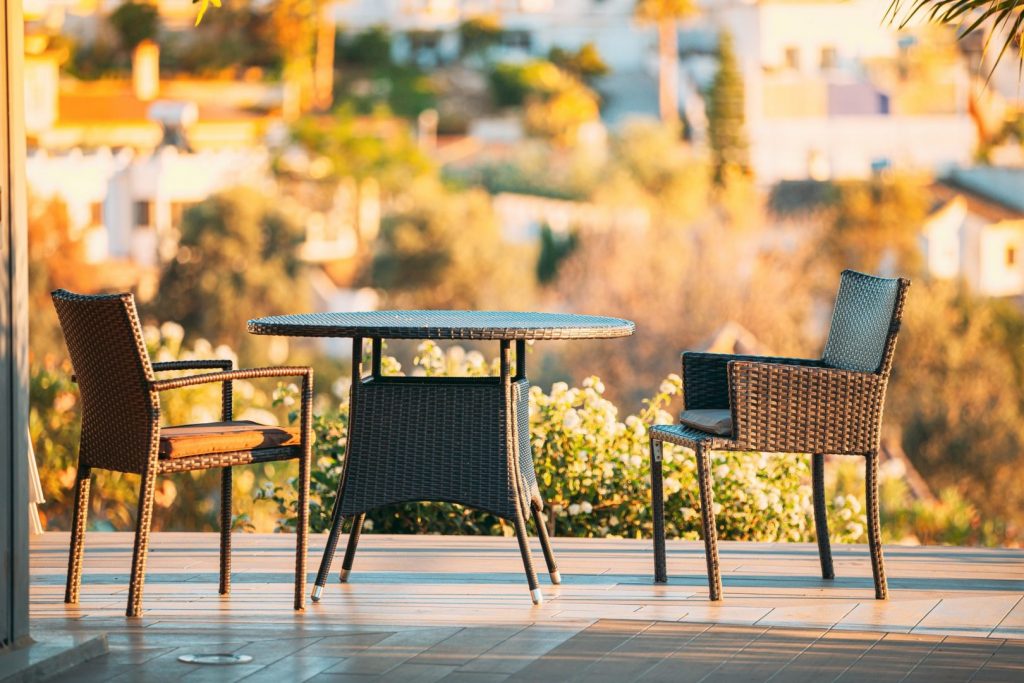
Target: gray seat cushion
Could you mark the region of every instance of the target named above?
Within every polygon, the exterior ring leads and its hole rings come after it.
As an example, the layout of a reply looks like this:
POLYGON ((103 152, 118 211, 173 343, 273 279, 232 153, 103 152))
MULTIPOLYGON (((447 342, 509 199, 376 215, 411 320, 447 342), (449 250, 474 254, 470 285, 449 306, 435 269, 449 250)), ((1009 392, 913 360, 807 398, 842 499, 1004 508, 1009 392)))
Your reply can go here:
POLYGON ((680 423, 689 427, 703 431, 723 436, 732 436, 732 418, 730 409, 692 409, 682 411, 679 416, 680 423))

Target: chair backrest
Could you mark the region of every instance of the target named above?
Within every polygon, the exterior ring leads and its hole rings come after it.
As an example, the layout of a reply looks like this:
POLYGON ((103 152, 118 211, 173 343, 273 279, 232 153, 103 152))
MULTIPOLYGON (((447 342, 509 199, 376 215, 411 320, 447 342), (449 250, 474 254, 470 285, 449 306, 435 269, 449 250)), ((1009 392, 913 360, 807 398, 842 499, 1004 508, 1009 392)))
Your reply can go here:
POLYGON ((903 306, 909 281, 902 278, 881 278, 846 269, 842 274, 830 329, 822 360, 826 366, 854 371, 877 373, 887 376, 891 369, 893 354, 902 316, 903 306))
POLYGON ((134 300, 131 294, 83 295, 57 289, 52 296, 71 359, 82 401, 82 433, 80 445, 80 465, 120 471, 141 473, 155 451, 155 437, 158 433, 159 403, 149 384, 154 375, 145 345, 134 300))

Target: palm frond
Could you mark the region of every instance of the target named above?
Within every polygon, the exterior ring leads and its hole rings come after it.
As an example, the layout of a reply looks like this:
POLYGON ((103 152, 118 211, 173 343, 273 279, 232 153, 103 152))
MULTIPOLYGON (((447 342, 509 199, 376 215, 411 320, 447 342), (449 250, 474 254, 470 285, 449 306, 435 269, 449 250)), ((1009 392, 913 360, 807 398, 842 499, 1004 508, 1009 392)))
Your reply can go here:
POLYGON ((993 72, 1011 45, 1017 40, 1019 46, 1018 56, 1024 66, 1024 0, 891 0, 882 21, 886 23, 895 24, 902 30, 916 17, 923 14, 929 22, 959 25, 958 37, 963 38, 985 27, 991 29, 985 44, 987 52, 991 38, 1000 32, 1002 43, 992 68, 993 72))

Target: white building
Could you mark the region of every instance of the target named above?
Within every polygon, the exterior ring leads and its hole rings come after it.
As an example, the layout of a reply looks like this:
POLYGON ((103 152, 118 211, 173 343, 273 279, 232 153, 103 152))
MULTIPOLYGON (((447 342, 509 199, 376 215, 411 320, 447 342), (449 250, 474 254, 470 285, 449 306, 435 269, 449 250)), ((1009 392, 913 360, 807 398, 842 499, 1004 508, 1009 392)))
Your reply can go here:
POLYGON ((58 197, 66 205, 72 229, 87 236, 87 250, 90 260, 97 262, 110 258, 127 258, 142 266, 153 266, 172 257, 176 248, 180 223, 184 210, 218 192, 239 185, 261 185, 268 176, 268 155, 262 149, 209 151, 196 153, 181 152, 173 147, 162 147, 155 151, 135 153, 125 148, 114 154, 108 148, 85 153, 78 150, 58 154, 36 149, 29 154, 26 168, 30 193, 41 198, 58 197))
POLYGON ((649 62, 657 38, 652 27, 638 25, 633 18, 635 0, 351 0, 336 5, 335 16, 344 30, 357 31, 384 25, 398 36, 395 47, 399 59, 407 58, 427 66, 454 59, 459 53, 458 27, 463 21, 484 16, 497 18, 504 32, 504 56, 545 55, 554 46, 575 50, 587 43, 594 43, 605 60, 614 70, 627 71, 644 69, 649 62))
POLYGON ((941 208, 930 216, 922 230, 922 246, 927 270, 932 276, 943 279, 962 279, 976 292, 984 296, 1009 297, 1024 295, 1024 169, 977 168, 955 172, 937 191, 944 202, 941 208))
POLYGON ((751 146, 751 162, 760 180, 770 182, 782 179, 864 177, 881 168, 939 170, 970 163, 976 144, 976 130, 968 114, 969 74, 964 60, 942 66, 932 80, 924 83, 898 77, 900 66, 916 43, 914 36, 882 22, 886 6, 872 0, 705 0, 702 7, 713 30, 727 30, 732 36, 745 85, 747 130, 751 146))

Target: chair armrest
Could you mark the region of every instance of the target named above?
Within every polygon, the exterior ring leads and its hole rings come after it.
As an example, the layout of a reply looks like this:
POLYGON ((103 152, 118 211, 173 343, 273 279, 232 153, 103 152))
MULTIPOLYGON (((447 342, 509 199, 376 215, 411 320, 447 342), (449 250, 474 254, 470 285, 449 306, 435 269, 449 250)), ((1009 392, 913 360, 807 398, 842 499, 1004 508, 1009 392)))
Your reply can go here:
POLYGON ((696 352, 683 352, 682 357, 682 369, 684 400, 684 409, 721 408, 729 408, 729 379, 727 371, 728 364, 733 361, 748 361, 752 362, 815 367, 821 365, 821 360, 696 352))
POLYGON ((309 444, 312 427, 313 369, 309 367, 286 366, 271 368, 245 369, 189 376, 151 382, 152 389, 159 392, 210 383, 223 382, 222 399, 222 419, 229 422, 232 418, 232 381, 276 377, 302 377, 301 418, 301 427, 304 440, 309 444))
POLYGON ((727 364, 735 439, 749 449, 761 451, 842 454, 864 454, 876 451, 879 443, 881 419, 887 381, 882 375, 831 368, 733 360, 727 364))
MULTIPOLYGON (((218 369, 224 371, 230 370, 232 366, 232 361, 225 359, 208 359, 204 360, 193 360, 177 361, 157 362, 151 364, 152 370, 158 372, 203 369, 218 369)), ((71 381, 77 384, 77 376, 72 373, 71 381)))
POLYGON ((189 376, 151 382, 152 389, 156 391, 164 391, 202 384, 228 381, 276 377, 302 377, 311 382, 313 373, 312 367, 284 366, 286 367, 244 369, 189 376))
POLYGON ((154 372, 176 371, 183 370, 206 369, 216 369, 224 371, 232 370, 233 361, 226 359, 208 359, 204 360, 191 360, 162 362, 152 363, 152 368, 154 372))

